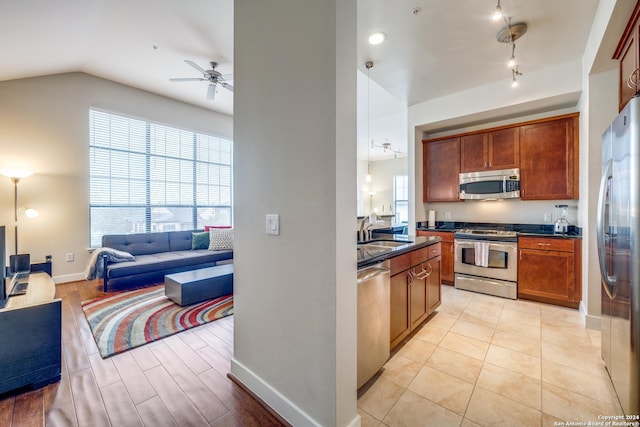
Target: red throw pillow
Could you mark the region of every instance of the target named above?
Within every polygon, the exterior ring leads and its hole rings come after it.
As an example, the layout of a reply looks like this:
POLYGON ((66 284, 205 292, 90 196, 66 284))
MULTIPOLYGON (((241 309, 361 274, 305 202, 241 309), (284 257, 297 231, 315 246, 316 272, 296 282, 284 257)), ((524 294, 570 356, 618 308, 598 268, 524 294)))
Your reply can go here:
POLYGON ((231 226, 204 226, 204 231, 209 231, 211 229, 228 229, 233 227, 231 226))

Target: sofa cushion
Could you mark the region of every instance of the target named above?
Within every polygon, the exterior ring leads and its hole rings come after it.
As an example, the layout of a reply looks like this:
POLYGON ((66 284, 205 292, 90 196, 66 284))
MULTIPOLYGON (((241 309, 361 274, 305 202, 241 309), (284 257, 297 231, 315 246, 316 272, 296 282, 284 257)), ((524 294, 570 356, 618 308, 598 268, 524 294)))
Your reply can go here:
MULTIPOLYGON (((111 235, 104 235, 102 239, 102 246, 112 248, 117 250, 124 251, 136 256, 141 255, 152 254, 162 252, 168 252, 170 249, 168 232, 159 232, 157 233, 143 233, 133 234, 111 235)), ((189 250, 190 248, 190 241, 189 242, 189 250)), ((189 238, 190 239, 190 231, 189 233, 189 238)))
POLYGON ((203 231, 201 230, 190 230, 186 231, 176 231, 168 232, 169 238, 169 251, 176 251, 191 250, 192 246, 192 233, 195 231, 203 231))
POLYGON ((191 248, 192 250, 201 249, 208 249, 209 245, 209 232, 193 232, 192 235, 192 243, 191 248))
POLYGON ((182 251, 163 252, 152 254, 137 255, 135 261, 122 262, 108 265, 107 270, 107 276, 109 279, 113 278, 136 275, 160 271, 164 271, 214 262, 232 257, 232 251, 223 251, 193 250, 190 249, 182 251))
POLYGON ((208 249, 211 250, 233 250, 234 232, 233 228, 227 229, 213 229, 213 228, 209 230, 210 236, 210 241, 208 249))

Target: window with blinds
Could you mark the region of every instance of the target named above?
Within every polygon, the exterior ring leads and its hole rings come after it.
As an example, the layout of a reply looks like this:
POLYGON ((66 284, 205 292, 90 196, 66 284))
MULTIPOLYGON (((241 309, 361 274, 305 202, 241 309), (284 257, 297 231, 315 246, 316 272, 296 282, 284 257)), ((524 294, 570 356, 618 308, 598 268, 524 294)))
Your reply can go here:
POLYGON ((212 136, 91 109, 89 126, 90 134, 89 143, 90 207, 91 247, 100 247, 103 234, 118 234, 199 229, 206 225, 231 225, 232 213, 232 141, 212 136))
POLYGON ((395 223, 404 223, 408 222, 408 196, 409 192, 408 187, 408 175, 399 175, 393 177, 393 194, 395 214, 395 223))

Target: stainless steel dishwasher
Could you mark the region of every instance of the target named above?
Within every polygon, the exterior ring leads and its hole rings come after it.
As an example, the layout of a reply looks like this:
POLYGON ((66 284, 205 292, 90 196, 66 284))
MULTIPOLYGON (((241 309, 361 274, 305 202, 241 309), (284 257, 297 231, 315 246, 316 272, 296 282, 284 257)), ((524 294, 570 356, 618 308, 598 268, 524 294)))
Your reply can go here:
POLYGON ((357 387, 359 388, 372 378, 390 357, 390 264, 388 260, 359 270, 357 276, 357 312, 358 326, 357 332, 358 338, 357 353, 357 387))

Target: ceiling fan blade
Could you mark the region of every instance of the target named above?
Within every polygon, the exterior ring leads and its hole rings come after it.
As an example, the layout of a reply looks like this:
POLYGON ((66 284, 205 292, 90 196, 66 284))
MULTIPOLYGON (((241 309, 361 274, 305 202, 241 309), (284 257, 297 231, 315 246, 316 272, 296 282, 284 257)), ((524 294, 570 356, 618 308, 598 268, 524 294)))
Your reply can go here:
POLYGON ((203 68, 196 64, 192 61, 188 60, 183 61, 188 64, 197 70, 204 75, 208 74, 207 73, 203 68))
POLYGON ((209 100, 213 100, 215 99, 216 91, 216 84, 212 83, 210 84, 209 84, 207 92, 207 99, 209 100))
POLYGON ((226 89, 232 92, 233 94, 234 90, 233 86, 225 82, 222 82, 221 85, 226 89))
POLYGON ((204 81, 207 79, 201 78, 170 78, 169 80, 172 82, 191 81, 204 81))

